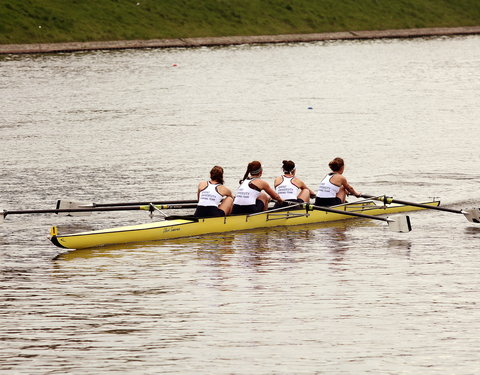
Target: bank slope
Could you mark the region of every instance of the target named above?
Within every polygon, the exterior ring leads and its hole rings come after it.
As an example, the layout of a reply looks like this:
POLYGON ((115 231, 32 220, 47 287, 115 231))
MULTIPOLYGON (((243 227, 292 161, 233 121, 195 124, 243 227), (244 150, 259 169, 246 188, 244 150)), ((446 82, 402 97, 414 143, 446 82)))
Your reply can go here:
POLYGON ((172 1, 150 0, 69 0, 66 4, 65 0, 0 0, 0 44, 72 42, 207 37, 250 35, 298 34, 349 31, 471 26, 480 25, 480 1, 474 0, 313 0, 179 0, 172 1))

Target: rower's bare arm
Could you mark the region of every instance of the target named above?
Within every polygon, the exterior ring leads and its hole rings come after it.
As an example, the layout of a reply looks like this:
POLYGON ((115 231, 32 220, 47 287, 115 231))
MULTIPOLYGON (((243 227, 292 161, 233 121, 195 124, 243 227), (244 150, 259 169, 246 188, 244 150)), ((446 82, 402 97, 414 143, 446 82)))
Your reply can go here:
POLYGON ((208 184, 206 181, 202 181, 198 184, 197 193, 197 199, 199 199, 200 193, 201 191, 205 189, 208 184))
POLYGON ((276 177, 274 181, 274 187, 276 187, 281 184, 281 183, 283 179, 282 177, 276 177))
POLYGON ((304 189, 308 190, 311 198, 315 197, 316 195, 316 193, 311 189, 301 180, 297 178, 296 177, 295 182, 297 186, 297 187, 303 190, 304 189))
POLYGON ((361 193, 357 192, 347 181, 346 178, 343 184, 348 194, 356 196, 357 198, 361 196, 361 193))
POLYGON ((258 186, 263 190, 273 199, 277 201, 282 202, 283 200, 270 186, 267 182, 262 180, 258 186))
POLYGON ((295 176, 292 180, 292 184, 298 188, 301 189, 305 189, 306 187, 305 183, 303 181, 296 177, 295 176))
POLYGON ((230 197, 234 198, 232 191, 228 188, 224 186, 222 186, 222 189, 221 194, 226 197, 230 197))

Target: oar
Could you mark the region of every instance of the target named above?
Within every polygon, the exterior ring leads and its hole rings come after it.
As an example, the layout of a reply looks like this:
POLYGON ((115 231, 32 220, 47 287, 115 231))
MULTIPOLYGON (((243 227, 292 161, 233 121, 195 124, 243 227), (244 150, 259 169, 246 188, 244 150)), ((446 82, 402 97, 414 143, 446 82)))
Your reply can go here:
POLYGON ((106 203, 92 203, 78 202, 66 200, 57 200, 57 209, 70 208, 95 207, 101 207, 134 206, 147 205, 151 204, 158 205, 183 204, 197 203, 197 200, 178 200, 158 201, 154 201, 146 202, 148 201, 132 202, 106 203))
POLYGON ((480 223, 480 208, 472 208, 463 210, 459 210, 442 207, 428 205, 419 203, 411 202, 395 199, 385 196, 381 196, 361 195, 361 197, 371 199, 377 200, 388 204, 394 203, 413 206, 428 209, 430 209, 459 214, 462 214, 466 217, 468 221, 475 223, 480 223))
POLYGON ((91 207, 75 208, 53 209, 25 210, 3 210, 3 220, 7 215, 30 214, 42 214, 53 213, 57 214, 62 213, 88 213, 95 212, 116 211, 120 211, 143 210, 152 212, 156 210, 165 209, 181 209, 194 208, 198 205, 190 203, 191 204, 180 204, 158 205, 151 204, 147 205, 130 206, 108 207, 91 207))
POLYGON ((398 215, 396 220, 389 218, 385 218, 356 212, 339 210, 327 207, 319 206, 308 204, 300 204, 302 203, 283 201, 289 204, 295 205, 299 205, 304 207, 308 210, 316 210, 333 213, 344 215, 364 218, 381 221, 387 222, 388 226, 391 231, 398 232, 410 232, 412 229, 409 216, 405 215, 398 215))
MULTIPOLYGON (((152 202, 136 202, 114 203, 93 203, 81 202, 66 200, 57 200, 56 209, 58 210, 62 210, 66 209, 70 210, 74 209, 95 208, 123 207, 133 206, 156 205, 160 205, 164 206, 163 209, 176 208, 174 209, 191 208, 195 208, 196 206, 197 200, 160 201, 152 202)), ((89 212, 76 211, 70 216, 76 216, 89 215, 89 212)))

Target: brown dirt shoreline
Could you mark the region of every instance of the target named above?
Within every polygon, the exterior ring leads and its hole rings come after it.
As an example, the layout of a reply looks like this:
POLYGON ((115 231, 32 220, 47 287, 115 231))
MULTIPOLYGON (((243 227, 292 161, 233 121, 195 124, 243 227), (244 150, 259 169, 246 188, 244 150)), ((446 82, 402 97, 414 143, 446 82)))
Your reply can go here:
POLYGON ((50 53, 97 50, 128 49, 153 48, 167 48, 234 45, 247 44, 290 43, 337 40, 372 39, 395 38, 410 38, 440 36, 467 35, 480 34, 480 25, 470 27, 438 28, 400 29, 364 31, 352 31, 325 33, 245 36, 190 38, 135 40, 80 42, 58 43, 26 44, 0 44, 0 54, 17 54, 50 53))

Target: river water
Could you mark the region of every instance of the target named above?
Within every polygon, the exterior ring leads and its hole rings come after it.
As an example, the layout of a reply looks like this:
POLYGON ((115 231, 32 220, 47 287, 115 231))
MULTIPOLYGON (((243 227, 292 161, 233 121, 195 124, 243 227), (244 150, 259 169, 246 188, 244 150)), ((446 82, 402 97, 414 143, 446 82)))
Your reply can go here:
MULTIPOLYGON (((98 213, 83 218, 52 215, 9 215, 0 230, 0 373, 10 374, 359 374, 477 374, 480 370, 480 226, 470 223, 461 215, 432 211, 411 213, 412 233, 391 233, 382 223, 358 220, 313 227, 282 228, 63 253, 48 241, 49 227, 56 224, 63 233, 151 221, 146 212, 98 213)), ((425 201, 434 196, 453 209, 480 206, 479 120, 480 116, 480 36, 406 40, 352 41, 214 48, 107 51, 0 57, 0 113, 1 209, 52 209, 57 199, 103 202, 195 198, 196 185, 216 163, 225 167, 226 185, 235 190, 249 160, 262 160, 267 181, 279 175, 283 158, 297 162, 297 175, 314 189, 327 171, 328 160, 340 155, 347 163, 346 176, 357 189, 366 194, 387 194, 405 200, 425 201)))

